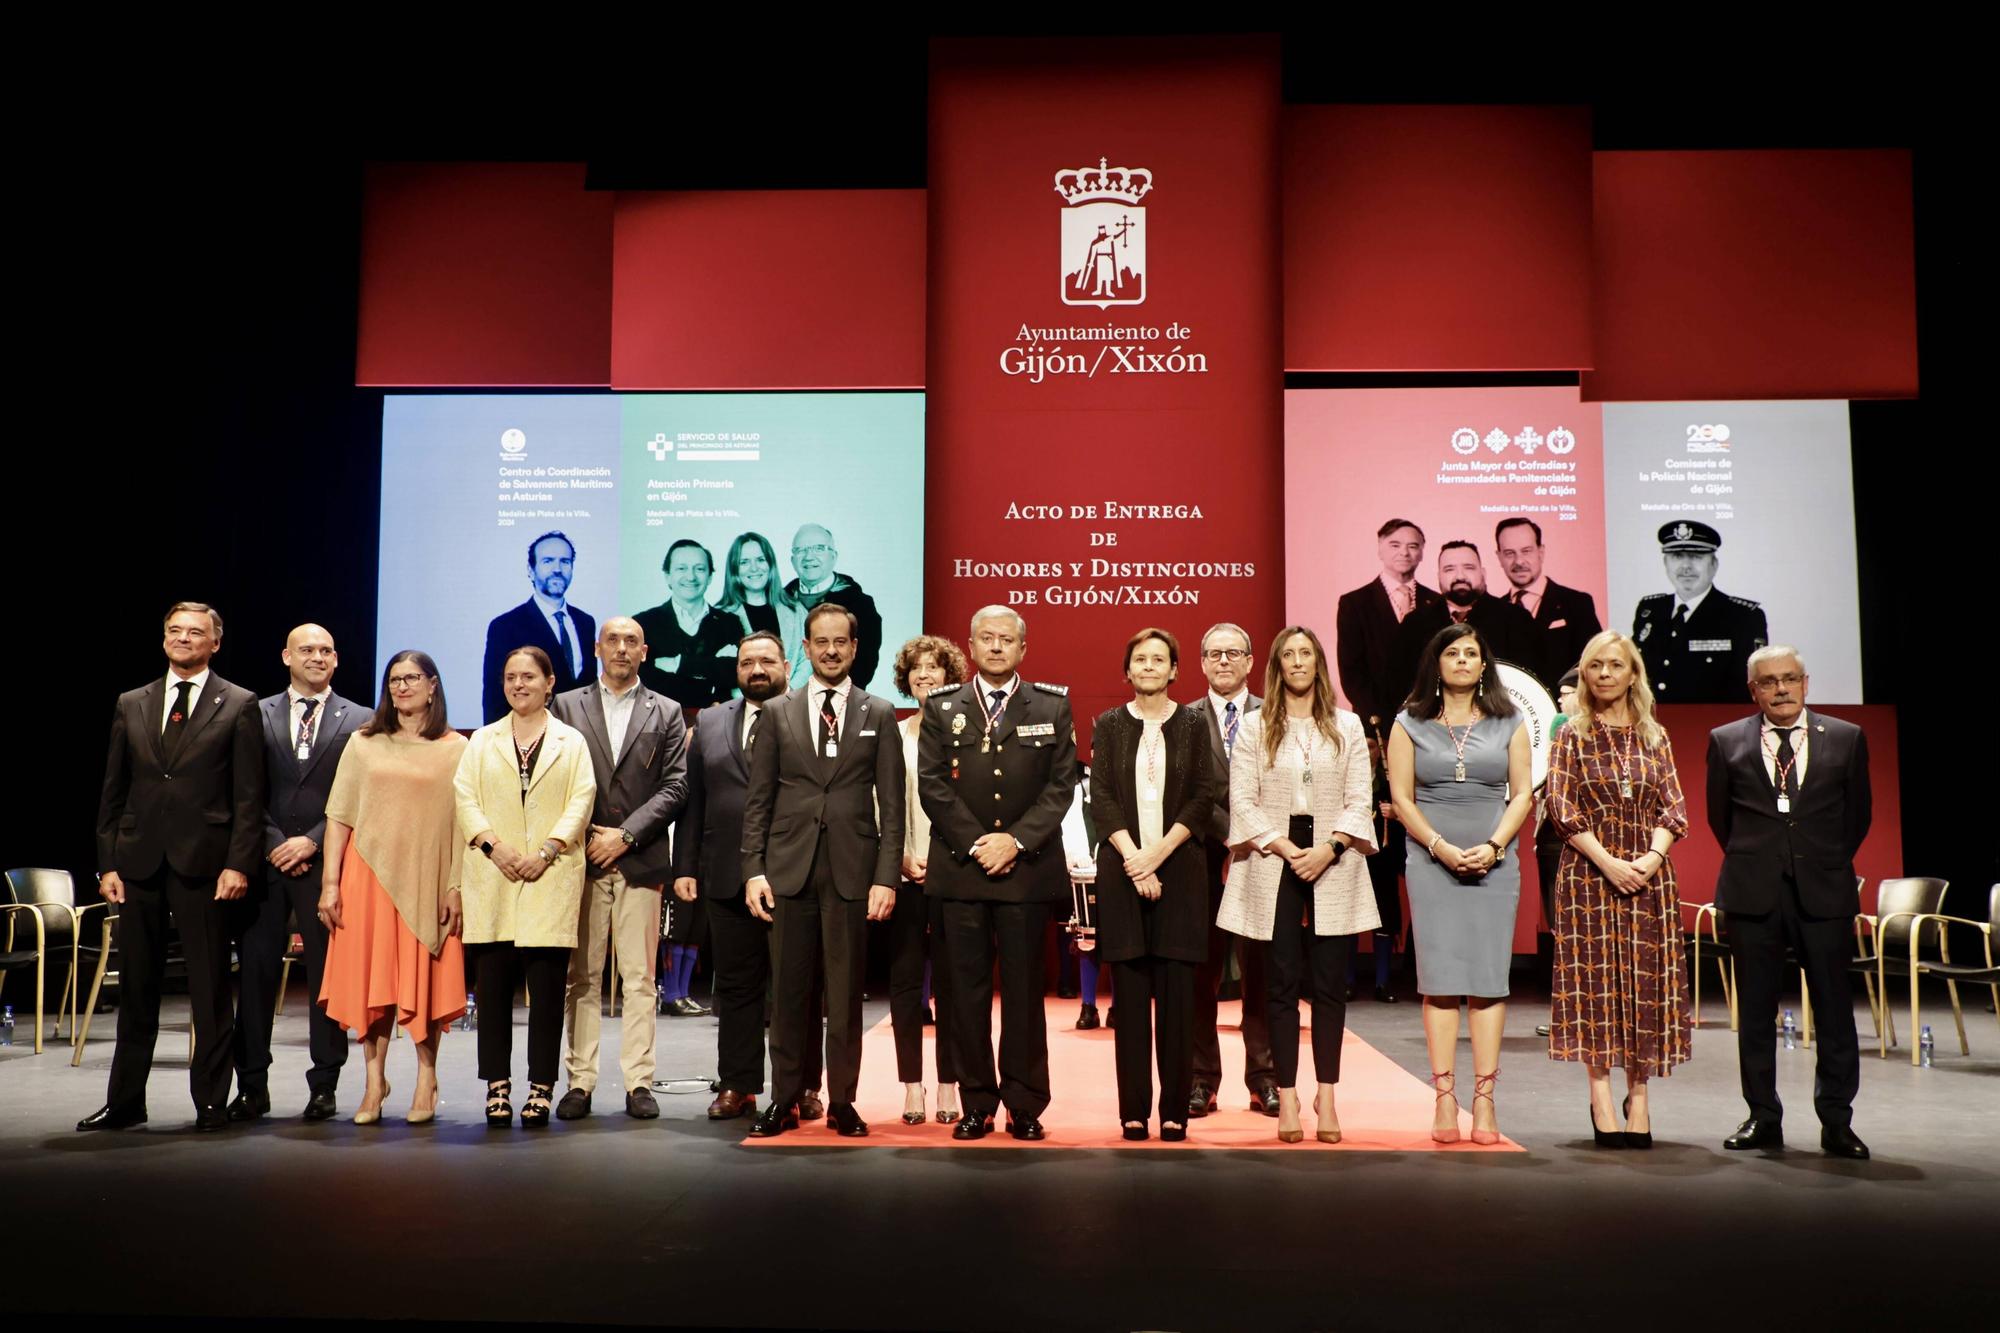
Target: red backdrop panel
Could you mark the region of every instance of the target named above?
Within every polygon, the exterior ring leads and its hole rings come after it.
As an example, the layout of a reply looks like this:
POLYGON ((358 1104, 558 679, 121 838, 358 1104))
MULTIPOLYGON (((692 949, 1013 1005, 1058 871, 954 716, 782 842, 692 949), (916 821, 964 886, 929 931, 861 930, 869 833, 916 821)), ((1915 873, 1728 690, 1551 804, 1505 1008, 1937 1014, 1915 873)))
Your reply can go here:
POLYGON ((585 190, 585 167, 572 163, 400 163, 369 166, 363 225, 356 383, 385 386, 603 386, 610 375, 611 195, 585 190))
POLYGON ((1285 366, 1305 371, 1561 370, 1592 365, 1590 290, 1591 198, 1591 121, 1583 108, 1516 106, 1355 106, 1292 106, 1284 113, 1284 224, 1285 366))
POLYGON ((1198 691, 1197 639, 1208 623, 1227 618, 1268 636, 1282 615, 1282 431, 1277 174, 1279 92, 1276 44, 1260 39, 936 43, 931 81, 926 625, 962 639, 971 612, 985 603, 1017 603, 1030 625, 1027 677, 1069 682, 1083 745, 1092 715, 1130 696, 1122 677, 1122 645, 1136 628, 1161 623, 1183 640, 1180 698, 1198 691), (1096 171, 1101 161, 1145 175, 1147 190, 1098 214, 1057 185, 1058 172, 1096 171), (1078 258, 1098 224, 1118 229, 1117 253, 1103 266, 1078 258), (1078 276, 1116 281, 1112 305, 1075 304, 1078 276), (1142 566, 1140 573, 1098 572, 1097 561, 1142 566), (1064 369, 1040 375, 1029 359, 1051 357, 1064 369))
POLYGON ((1609 400, 1914 397, 1918 386, 1910 155, 1887 151, 1609 152, 1596 154, 1594 294, 1597 350, 1594 372, 1582 377, 1585 398, 1609 400))
POLYGON ((611 324, 611 383, 620 390, 910 388, 924 384, 925 193, 920 190, 631 192, 619 195, 615 214, 611 324))

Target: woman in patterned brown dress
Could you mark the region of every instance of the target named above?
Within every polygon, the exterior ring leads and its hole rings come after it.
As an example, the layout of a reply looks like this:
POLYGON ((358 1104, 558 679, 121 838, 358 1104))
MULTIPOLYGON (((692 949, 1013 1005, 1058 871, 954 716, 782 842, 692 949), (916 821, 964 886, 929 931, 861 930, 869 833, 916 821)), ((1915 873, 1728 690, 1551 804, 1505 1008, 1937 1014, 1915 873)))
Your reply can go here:
POLYGON ((1555 737, 1546 787, 1548 818, 1564 841, 1555 890, 1555 974, 1550 1043, 1550 1058, 1586 1064, 1594 1141, 1601 1147, 1651 1148, 1648 1080, 1689 1059, 1690 1029, 1677 891, 1668 851, 1687 830, 1686 805, 1669 740, 1656 721, 1642 658, 1630 637, 1606 630, 1585 645, 1576 711, 1555 737), (1609 1075, 1615 1065, 1627 1073, 1626 1130, 1621 1133, 1609 1075))

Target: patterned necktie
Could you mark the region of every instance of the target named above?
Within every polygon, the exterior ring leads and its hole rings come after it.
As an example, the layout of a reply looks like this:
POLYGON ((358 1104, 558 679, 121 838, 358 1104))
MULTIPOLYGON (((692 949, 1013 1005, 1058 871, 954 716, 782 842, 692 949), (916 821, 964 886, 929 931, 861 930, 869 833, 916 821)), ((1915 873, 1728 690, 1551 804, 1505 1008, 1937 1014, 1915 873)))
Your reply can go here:
POLYGON ((836 753, 838 716, 834 706, 834 689, 826 688, 823 692, 823 697, 820 713, 823 735, 821 748, 823 757, 834 757, 836 753))
POLYGON ((553 617, 562 654, 563 661, 572 677, 577 673, 577 664, 572 649, 572 644, 564 610, 557 610, 553 617))
POLYGON ((184 730, 190 711, 190 697, 194 682, 183 680, 176 684, 178 696, 171 710, 163 731, 163 748, 169 756, 175 753, 184 730))
POLYGON ((1414 586, 1409 584, 1398 585, 1396 592, 1396 610, 1399 622, 1404 619, 1414 608, 1414 586))
POLYGON ((1233 747, 1237 734, 1240 720, 1236 704, 1231 701, 1226 704, 1223 731, 1223 742, 1226 759, 1233 754, 1233 747))
POLYGON ((1794 754, 1792 734, 1796 727, 1777 728, 1779 738, 1773 770, 1774 783, 1781 797, 1789 794, 1790 770, 1794 754))
POLYGON ((314 736, 313 719, 319 700, 311 698, 301 700, 303 710, 300 720, 296 742, 296 746, 302 755, 309 751, 314 736))

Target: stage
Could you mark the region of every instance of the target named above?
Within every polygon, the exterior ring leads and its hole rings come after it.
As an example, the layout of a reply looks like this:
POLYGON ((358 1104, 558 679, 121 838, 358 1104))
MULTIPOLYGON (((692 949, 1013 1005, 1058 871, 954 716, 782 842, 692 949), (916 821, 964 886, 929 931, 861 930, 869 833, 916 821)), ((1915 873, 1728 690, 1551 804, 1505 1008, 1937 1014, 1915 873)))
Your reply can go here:
MULTIPOLYGON (((1711 998, 1691 1063, 1654 1091, 1656 1149, 1606 1154, 1589 1146, 1582 1071, 1548 1061, 1533 1031, 1546 1005, 1519 999, 1510 1010, 1498 1107, 1508 1145, 1430 1150, 1417 1005, 1352 1004, 1340 1147, 1251 1145, 1275 1123, 1247 1113, 1240 1081, 1222 1090, 1223 1113, 1194 1122, 1189 1144, 1110 1151, 1111 1034, 1073 1032, 1074 1004, 1050 1002, 1056 1086, 1049 1143, 1005 1150, 952 1145, 948 1126, 902 1127, 882 1003, 873 1001, 861 1107, 875 1134, 857 1146, 816 1125, 753 1148, 739 1123, 709 1123, 707 1090, 661 1096, 662 1120, 640 1124, 617 1112, 615 1023, 608 1023, 596 1116, 540 1132, 486 1130, 464 1035, 446 1041, 440 1122, 425 1129, 401 1123, 414 1075, 408 1043, 392 1047, 390 1119, 378 1127, 303 1123, 305 1034, 296 987, 275 1041, 274 1118, 215 1136, 193 1134, 185 1095, 183 1001, 169 997, 145 1130, 81 1136, 69 1126, 100 1103, 111 1046, 109 1015, 100 1015, 82 1069, 69 1068, 67 1046, 0 1048, 0 1152, 14 1239, 7 1310, 242 1318, 372 1318, 757 1327, 949 1328, 1548 1327, 1593 1321, 1640 1327, 1735 1327, 1766 1312, 1838 1328, 1888 1324, 1964 1305, 1948 1274, 1990 1258, 1990 1223, 2000 1199, 2000 1138, 1991 1131, 2000 1037, 1980 998, 1967 995, 1972 1058, 1958 1056, 1944 1007, 1925 1007, 1940 1038, 1937 1068, 1875 1059, 1866 1007, 1856 1004, 1865 1048, 1856 1126, 1876 1154, 1868 1164, 1823 1159, 1810 1112, 1811 1052, 1779 1052, 1792 1149, 1782 1155, 1725 1154, 1719 1143, 1742 1116, 1727 1018, 1711 998), (1842 1278, 1803 1284, 1773 1254, 1842 1278)), ((714 1020, 660 1018, 660 1077, 708 1076, 714 1065, 714 1020)), ((340 1090, 343 1118, 360 1095, 357 1057, 340 1090)))

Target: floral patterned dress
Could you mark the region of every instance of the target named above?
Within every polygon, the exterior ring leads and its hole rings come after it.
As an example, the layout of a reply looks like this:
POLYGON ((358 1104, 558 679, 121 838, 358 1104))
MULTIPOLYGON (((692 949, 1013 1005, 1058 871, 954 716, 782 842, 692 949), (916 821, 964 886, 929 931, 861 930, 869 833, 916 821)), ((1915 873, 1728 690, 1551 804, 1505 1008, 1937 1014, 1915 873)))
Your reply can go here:
MULTIPOLYGON (((1636 895, 1618 893, 1582 852, 1564 844, 1555 885, 1555 962, 1550 1041, 1550 1058, 1599 1068, 1620 1067, 1643 1077, 1666 1076, 1690 1055, 1689 1006, 1676 878, 1670 861, 1636 895)), ((1579 719, 1563 725, 1554 742, 1545 791, 1548 818, 1561 838, 1592 832, 1613 856, 1633 860, 1648 848, 1654 828, 1666 828, 1679 837, 1688 832, 1686 804, 1669 742, 1643 747, 1634 729, 1598 723, 1585 732, 1579 719)))

